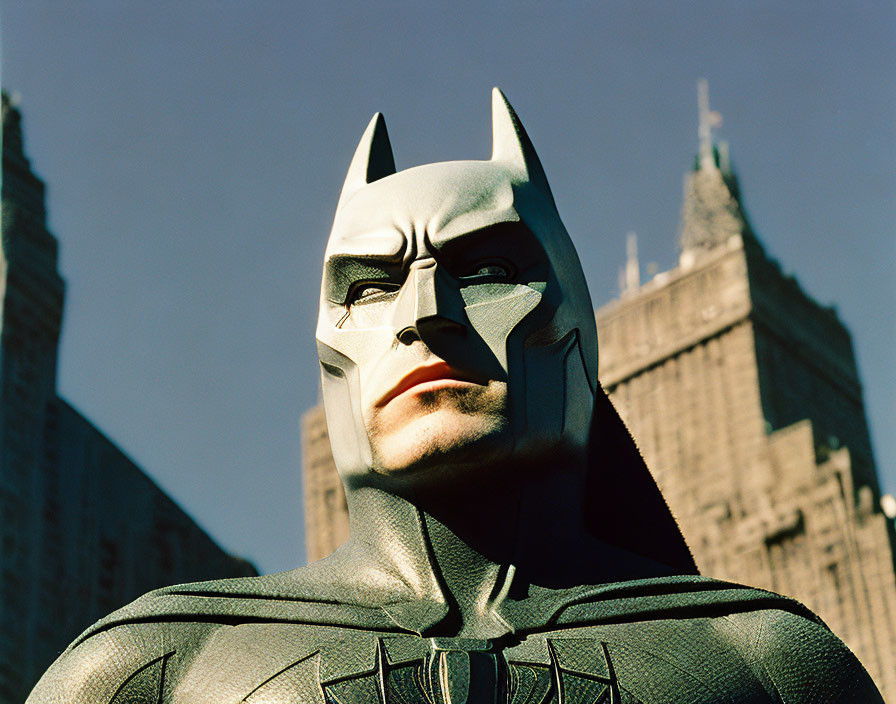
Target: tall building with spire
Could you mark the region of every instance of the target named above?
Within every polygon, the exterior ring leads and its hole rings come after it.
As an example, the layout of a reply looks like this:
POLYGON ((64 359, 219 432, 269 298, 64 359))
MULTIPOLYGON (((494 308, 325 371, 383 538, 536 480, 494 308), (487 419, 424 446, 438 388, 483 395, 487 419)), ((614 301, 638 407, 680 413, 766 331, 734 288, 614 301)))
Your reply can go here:
POLYGON ((256 575, 251 564, 225 553, 117 447, 75 409, 56 394, 57 355, 65 287, 57 268, 57 239, 48 231, 43 182, 33 173, 23 147, 20 112, 5 93, 2 97, 2 240, 0 251, 0 627, 0 704, 20 704, 41 675, 65 646, 92 622, 147 591, 163 585, 219 577, 256 575))
MULTIPOLYGON (((641 284, 634 239, 627 240, 628 262, 620 278, 622 296, 597 310, 601 383, 627 423, 683 531, 703 574, 770 589, 796 598, 815 610, 861 659, 887 699, 896 699, 896 581, 893 522, 883 511, 857 367, 849 333, 832 309, 819 306, 765 251, 746 216, 726 145, 712 142, 712 129, 721 118, 709 109, 707 84, 700 82, 699 156, 685 180, 681 218, 679 265, 641 284)), ((308 556, 313 560, 329 554, 347 532, 347 515, 328 451, 325 420, 319 407, 304 415, 304 462, 308 556)))
POLYGON ((850 336, 833 309, 820 306, 766 254, 743 209, 738 183, 729 163, 727 146, 712 144, 705 83, 701 87, 700 150, 694 169, 686 175, 680 230, 680 264, 597 310, 601 382, 629 427, 677 519, 704 574, 773 590, 799 599, 815 611, 857 654, 886 696, 896 697, 896 583, 893 522, 883 512, 857 367, 850 336))

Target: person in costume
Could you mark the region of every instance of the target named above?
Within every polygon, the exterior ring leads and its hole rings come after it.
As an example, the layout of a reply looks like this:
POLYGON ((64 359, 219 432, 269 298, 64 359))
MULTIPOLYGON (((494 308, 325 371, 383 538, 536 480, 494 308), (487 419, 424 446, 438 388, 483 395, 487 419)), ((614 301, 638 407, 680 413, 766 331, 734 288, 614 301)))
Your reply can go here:
POLYGON ((351 539, 330 557, 300 569, 276 575, 175 586, 153 592, 90 627, 53 665, 27 700, 33 704, 237 704, 541 704, 767 702, 881 702, 873 683, 851 652, 803 605, 777 595, 700 576, 677 526, 625 427, 598 384, 596 324, 583 273, 530 140, 504 96, 496 88, 493 97, 493 153, 490 160, 435 163, 396 172, 384 119, 376 114, 361 140, 345 180, 325 258, 317 333, 325 408, 335 462, 345 485, 351 523, 351 539))

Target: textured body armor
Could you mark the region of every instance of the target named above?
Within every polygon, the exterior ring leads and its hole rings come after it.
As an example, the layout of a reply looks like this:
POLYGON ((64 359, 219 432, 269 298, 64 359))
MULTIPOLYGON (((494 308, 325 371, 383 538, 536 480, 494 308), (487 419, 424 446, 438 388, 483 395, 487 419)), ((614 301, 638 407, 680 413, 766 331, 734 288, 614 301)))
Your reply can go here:
MULTIPOLYGON (((524 627, 495 640, 423 635, 401 631, 382 610, 266 598, 263 594, 236 597, 183 587, 153 593, 90 629, 41 682, 31 701, 60 703, 131 704, 570 704, 765 702, 879 702, 868 676, 848 650, 800 604, 768 593, 697 577, 677 577, 583 588, 556 594, 550 609, 523 602, 505 603, 501 612, 524 627), (201 607, 218 615, 191 613, 201 607), (353 626, 327 622, 354 621, 353 626)), ((287 585, 290 575, 265 579, 287 585)))

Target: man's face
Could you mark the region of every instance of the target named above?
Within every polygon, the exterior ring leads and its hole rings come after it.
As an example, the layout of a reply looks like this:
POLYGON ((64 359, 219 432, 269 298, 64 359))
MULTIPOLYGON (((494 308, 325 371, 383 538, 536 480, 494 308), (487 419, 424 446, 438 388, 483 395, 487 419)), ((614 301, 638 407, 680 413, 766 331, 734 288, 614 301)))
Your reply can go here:
POLYGON ((511 187, 486 167, 472 190, 469 183, 474 164, 459 172, 455 165, 430 165, 400 173, 378 188, 373 184, 343 207, 338 238, 331 239, 325 270, 325 305, 335 323, 331 334, 354 348, 351 357, 358 369, 361 415, 371 449, 374 471, 387 474, 425 470, 431 467, 481 466, 508 458, 515 448, 514 415, 509 399, 507 339, 521 320, 540 303, 550 267, 542 247, 513 210, 511 187), (388 208, 389 193, 402 193, 398 217, 395 202, 388 208))
POLYGON ((588 294, 577 256, 559 218, 543 172, 529 140, 503 96, 496 92, 493 100, 494 150, 492 160, 434 163, 396 173, 382 117, 377 116, 368 127, 349 170, 327 248, 317 336, 328 425, 335 463, 348 486, 370 483, 375 476, 455 476, 457 467, 485 472, 494 463, 559 447, 585 448, 596 380, 596 332, 588 294))

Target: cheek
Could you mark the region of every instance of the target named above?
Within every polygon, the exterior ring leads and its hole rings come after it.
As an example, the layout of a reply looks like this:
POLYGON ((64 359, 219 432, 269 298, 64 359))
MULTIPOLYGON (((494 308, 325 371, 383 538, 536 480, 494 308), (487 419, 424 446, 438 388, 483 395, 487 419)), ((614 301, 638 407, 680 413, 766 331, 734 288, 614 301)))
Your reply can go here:
POLYGON ((586 374, 578 330, 573 329, 561 338, 548 344, 542 344, 553 335, 544 335, 541 340, 536 339, 541 331, 528 340, 524 355, 524 388, 521 395, 523 406, 519 410, 525 419, 526 437, 533 441, 562 437, 567 445, 574 447, 585 447, 589 430, 593 395, 586 374))
POLYGON ((356 366, 359 378, 361 396, 357 401, 364 407, 373 400, 369 396, 383 390, 377 388, 376 382, 394 347, 395 339, 393 327, 390 323, 394 301, 393 297, 387 297, 380 301, 366 303, 352 307, 350 313, 342 306, 329 305, 328 324, 323 331, 319 327, 318 336, 319 340, 322 332, 326 337, 326 342, 350 358, 356 366))
POLYGON ((474 330, 486 343, 505 371, 509 371, 508 366, 507 339, 511 333, 523 319, 537 307, 543 294, 527 285, 493 284, 492 285, 472 286, 462 290, 466 314, 474 330))
POLYGON ((360 406, 365 412, 388 390, 383 380, 394 377, 394 373, 389 375, 390 361, 394 355, 393 343, 394 335, 386 336, 370 336, 366 338, 362 349, 357 352, 357 359, 360 387, 360 406))
POLYGON ((392 350, 394 335, 390 328, 373 328, 361 330, 329 327, 325 335, 318 334, 318 339, 337 350, 351 360, 354 364, 357 372, 361 395, 361 399, 356 399, 362 403, 371 385, 371 380, 376 378, 376 372, 392 350))
POLYGON ((380 300, 356 304, 352 306, 350 314, 346 314, 346 310, 342 306, 338 307, 339 315, 339 330, 348 331, 356 330, 368 332, 381 328, 388 327, 392 317, 394 295, 382 296, 380 300))

